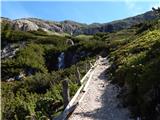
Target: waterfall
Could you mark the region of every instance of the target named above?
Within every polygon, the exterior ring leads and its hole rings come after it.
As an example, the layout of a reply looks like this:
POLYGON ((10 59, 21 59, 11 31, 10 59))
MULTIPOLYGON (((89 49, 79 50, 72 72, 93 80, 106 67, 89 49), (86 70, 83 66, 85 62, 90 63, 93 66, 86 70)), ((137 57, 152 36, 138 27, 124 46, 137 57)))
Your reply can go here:
POLYGON ((61 69, 65 67, 64 60, 64 52, 60 52, 62 53, 58 56, 58 69, 61 69))

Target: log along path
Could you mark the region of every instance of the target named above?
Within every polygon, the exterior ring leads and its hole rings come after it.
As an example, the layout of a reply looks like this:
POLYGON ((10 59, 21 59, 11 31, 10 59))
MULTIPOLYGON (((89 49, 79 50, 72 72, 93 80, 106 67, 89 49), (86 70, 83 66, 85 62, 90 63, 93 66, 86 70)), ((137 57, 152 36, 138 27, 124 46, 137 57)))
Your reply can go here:
POLYGON ((118 93, 120 92, 120 88, 118 88, 114 85, 110 83, 107 79, 106 71, 108 67, 109 69, 109 63, 108 63, 106 58, 100 58, 99 63, 99 64, 94 70, 94 71, 93 75, 86 92, 85 93, 82 97, 82 99, 77 107, 69 118, 69 120, 132 120, 128 117, 130 116, 129 110, 126 108, 120 107, 120 101, 117 97, 118 93))

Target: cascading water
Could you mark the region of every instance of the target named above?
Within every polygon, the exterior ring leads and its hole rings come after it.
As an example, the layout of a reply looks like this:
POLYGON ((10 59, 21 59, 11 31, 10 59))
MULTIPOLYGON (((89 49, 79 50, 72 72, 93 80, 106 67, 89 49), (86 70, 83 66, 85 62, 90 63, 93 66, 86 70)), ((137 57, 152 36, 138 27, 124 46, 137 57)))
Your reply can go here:
POLYGON ((65 67, 64 60, 64 52, 63 52, 59 55, 58 60, 58 69, 61 69, 65 67))

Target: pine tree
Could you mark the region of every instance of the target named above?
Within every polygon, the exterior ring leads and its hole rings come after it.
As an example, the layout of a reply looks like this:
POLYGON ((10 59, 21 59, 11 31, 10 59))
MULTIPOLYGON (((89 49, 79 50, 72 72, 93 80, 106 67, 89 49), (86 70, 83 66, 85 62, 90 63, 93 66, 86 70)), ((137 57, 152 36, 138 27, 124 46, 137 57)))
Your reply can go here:
POLYGON ((154 12, 156 16, 160 17, 160 7, 157 8, 157 9, 153 7, 152 8, 152 9, 154 12))

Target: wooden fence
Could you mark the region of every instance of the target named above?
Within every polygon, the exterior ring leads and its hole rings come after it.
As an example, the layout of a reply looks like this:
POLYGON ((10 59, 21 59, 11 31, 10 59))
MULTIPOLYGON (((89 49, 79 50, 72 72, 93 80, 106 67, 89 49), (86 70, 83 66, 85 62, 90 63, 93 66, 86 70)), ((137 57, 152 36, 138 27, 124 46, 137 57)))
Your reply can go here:
MULTIPOLYGON (((52 119, 55 120, 67 120, 72 113, 75 109, 76 107, 82 100, 85 95, 87 88, 94 72, 95 67, 99 64, 99 58, 94 64, 94 66, 90 61, 90 66, 91 66, 89 70, 81 80, 79 80, 78 84, 80 85, 79 89, 77 91, 70 101, 69 101, 70 97, 68 95, 68 90, 66 89, 69 89, 65 87, 69 85, 66 85, 67 81, 66 80, 63 84, 64 88, 63 89, 65 96, 64 100, 65 106, 64 104, 65 108, 61 115, 60 115, 56 118, 52 119), (68 101, 70 102, 66 105, 66 102, 68 101)), ((77 71, 77 75, 78 79, 80 78, 78 70, 77 71)))

